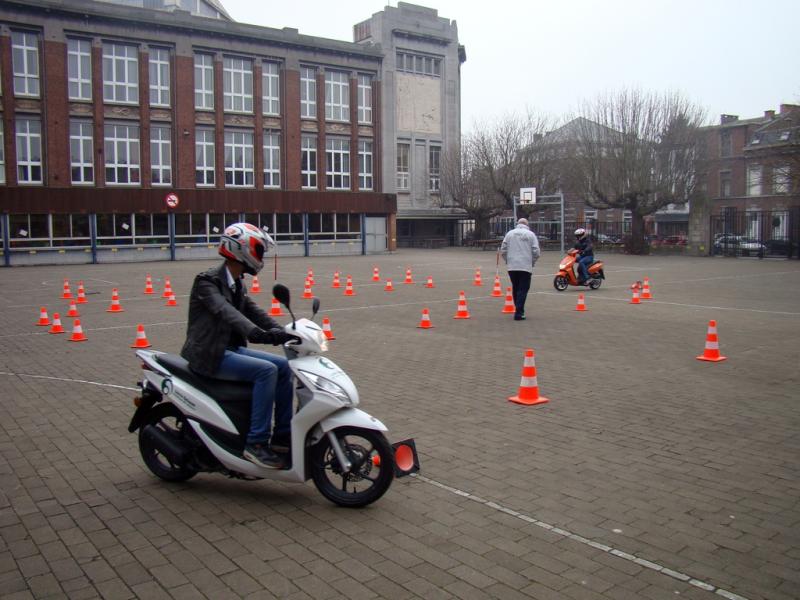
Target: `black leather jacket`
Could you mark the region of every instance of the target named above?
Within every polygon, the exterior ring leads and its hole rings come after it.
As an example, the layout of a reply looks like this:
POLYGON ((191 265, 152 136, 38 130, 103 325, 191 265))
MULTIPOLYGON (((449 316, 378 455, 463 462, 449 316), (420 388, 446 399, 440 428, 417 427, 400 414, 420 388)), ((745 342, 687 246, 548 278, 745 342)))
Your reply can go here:
POLYGON ((575 243, 574 248, 579 250, 580 257, 593 257, 593 247, 591 239, 589 235, 585 235, 582 239, 577 240, 576 245, 575 243))
POLYGON ((190 296, 187 332, 187 337, 180 354, 188 361, 192 370, 203 375, 212 376, 218 369, 225 351, 234 336, 246 344, 247 337, 256 327, 266 330, 281 326, 248 297, 246 287, 243 287, 239 306, 234 305, 233 293, 228 284, 225 263, 220 266, 196 275, 190 296))

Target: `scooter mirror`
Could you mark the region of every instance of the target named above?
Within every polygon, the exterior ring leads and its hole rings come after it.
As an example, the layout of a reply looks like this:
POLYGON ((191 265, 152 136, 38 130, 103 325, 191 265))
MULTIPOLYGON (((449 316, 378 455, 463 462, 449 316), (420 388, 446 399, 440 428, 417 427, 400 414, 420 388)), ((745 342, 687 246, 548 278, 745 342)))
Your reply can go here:
POLYGON ((320 306, 320 301, 318 298, 314 297, 312 303, 312 318, 318 313, 320 306))
POLYGON ((290 290, 285 286, 281 284, 275 284, 272 291, 273 295, 280 303, 284 305, 288 308, 290 307, 290 290))

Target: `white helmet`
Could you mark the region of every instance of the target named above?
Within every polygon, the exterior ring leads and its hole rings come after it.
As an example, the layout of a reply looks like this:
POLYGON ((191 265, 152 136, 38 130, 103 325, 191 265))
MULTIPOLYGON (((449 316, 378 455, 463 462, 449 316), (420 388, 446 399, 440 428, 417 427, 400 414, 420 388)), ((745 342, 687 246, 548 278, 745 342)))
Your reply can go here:
POLYGON ((257 274, 263 267, 263 257, 274 243, 269 234, 253 225, 245 222, 229 225, 221 237, 218 253, 225 258, 233 260, 243 264, 246 272, 251 275, 257 274))
POLYGON ((581 238, 586 234, 586 230, 583 228, 579 228, 575 230, 574 234, 577 238, 581 238))

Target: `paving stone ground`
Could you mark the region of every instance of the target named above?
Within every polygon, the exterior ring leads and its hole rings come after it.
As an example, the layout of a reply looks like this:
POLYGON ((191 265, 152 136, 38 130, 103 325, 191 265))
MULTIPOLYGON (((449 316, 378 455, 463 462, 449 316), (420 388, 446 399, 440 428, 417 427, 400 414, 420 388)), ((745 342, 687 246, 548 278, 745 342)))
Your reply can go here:
MULTIPOLYGON (((170 485, 153 477, 141 462, 135 436, 126 433, 139 366, 130 348, 139 322, 156 348, 177 353, 185 332, 187 296, 194 275, 215 261, 0 269, 0 595, 4 598, 345 598, 660 599, 680 597, 788 600, 800 597, 800 343, 800 261, 606 255, 608 279, 601 290, 586 293, 587 313, 575 312, 578 289, 556 293, 551 279, 560 255, 548 252, 538 263, 524 323, 500 313, 505 299, 490 297, 496 264, 492 251, 404 250, 385 256, 281 258, 278 277, 294 290, 300 314, 311 304, 299 298, 307 269, 313 267, 317 293, 336 337, 330 355, 357 382, 364 409, 388 424, 392 441, 415 437, 422 464, 421 476, 398 480, 381 500, 366 509, 345 510, 328 503, 312 486, 230 480, 218 475, 201 475, 184 484, 170 485), (88 342, 77 344, 35 326, 40 307, 66 314, 67 302, 59 300, 63 278, 86 284, 89 303, 79 307, 88 342), (535 407, 518 406, 505 399, 517 391, 525 348, 535 348, 540 392, 551 402, 535 407), (717 319, 724 363, 700 363, 709 319, 717 319), (180 306, 141 294, 149 271, 159 292, 169 276, 180 306), (631 282, 650 277, 654 300, 631 306, 631 282), (354 275, 355 298, 330 288, 334 270, 354 275), (465 290, 471 320, 454 320, 459 290, 465 290), (395 282, 393 294, 371 280, 373 265, 395 282), (119 288, 124 313, 107 313, 112 287, 119 288), (434 330, 417 329, 422 308, 429 308, 434 330), (411 267, 416 285, 403 285, 405 268, 411 267), (475 268, 481 267, 484 286, 472 286, 475 268), (422 287, 429 274, 437 287, 422 287)), ((260 303, 269 307, 272 264, 262 273, 260 303)))

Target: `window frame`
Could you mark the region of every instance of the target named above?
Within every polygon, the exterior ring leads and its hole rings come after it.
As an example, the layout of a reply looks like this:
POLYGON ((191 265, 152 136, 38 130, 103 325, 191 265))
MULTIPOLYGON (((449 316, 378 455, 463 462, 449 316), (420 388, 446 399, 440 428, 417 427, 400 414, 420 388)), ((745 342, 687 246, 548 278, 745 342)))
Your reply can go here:
POLYGON ((331 190, 349 191, 351 187, 350 160, 351 156, 350 142, 349 138, 331 136, 327 136, 325 140, 326 146, 326 189, 331 190))
POLYGON ((94 185, 95 181, 94 156, 94 131, 92 122, 84 119, 71 119, 69 124, 70 126, 70 180, 72 185, 84 186, 87 185, 94 185), (73 141, 77 143, 79 152, 77 158, 73 150, 73 141), (86 178, 86 169, 90 169, 90 178, 86 178), (76 179, 75 174, 76 168, 80 174, 80 177, 76 179), (78 127, 78 132, 73 128, 78 127), (88 142, 88 149, 86 145, 88 142))
POLYGON ((214 91, 214 57, 211 53, 194 52, 194 108, 197 110, 214 110, 215 106, 214 91), (202 99, 202 103, 198 103, 198 98, 202 99))
POLYGON ((264 187, 273 189, 281 187, 280 158, 281 146, 281 136, 279 131, 264 130, 262 136, 263 166, 263 183, 264 187))
POLYGON ((374 186, 374 145, 372 140, 364 139, 359 139, 358 143, 359 179, 359 190, 372 191, 374 186))
POLYGON ((763 165, 759 164, 751 164, 747 166, 746 173, 746 196, 761 196, 763 193, 763 165))
POLYGON ((253 114, 253 59, 236 56, 223 56, 223 109, 225 112, 253 114), (237 85, 241 89, 237 92, 237 85))
POLYGON ((106 185, 116 187, 136 187, 141 186, 141 129, 138 123, 116 122, 104 122, 104 169, 106 185), (113 180, 109 176, 109 171, 115 173, 116 180, 120 169, 127 171, 127 181, 121 182, 113 180), (120 147, 125 147, 125 152, 128 162, 117 162, 120 147), (127 137, 120 137, 118 128, 126 128, 127 137), (130 133, 134 128, 136 132, 136 137, 131 137, 130 133), (109 128, 113 128, 113 137, 109 137, 109 128), (114 162, 110 162, 109 156, 114 158, 114 162), (109 151, 109 147, 113 148, 113 152, 109 151), (135 146, 135 152, 132 151, 135 146))
POLYGON ((327 121, 350 122, 350 85, 349 72, 331 69, 325 71, 325 118, 327 121))
POLYGON ((134 105, 139 104, 139 50, 137 46, 127 43, 107 41, 103 43, 102 52, 103 102, 108 103, 134 105), (117 79, 118 69, 123 64, 124 79, 117 79), (117 55, 118 49, 125 49, 125 55, 117 55), (124 100, 117 96, 119 91, 124 91, 124 100), (111 79, 106 78, 109 65, 111 70, 111 79), (108 50, 114 50, 110 55, 108 50), (132 73, 133 77, 129 78, 132 73))
POLYGON ((197 127, 195 131, 195 183, 196 187, 215 187, 216 183, 215 151, 216 147, 215 138, 215 132, 213 128, 203 127, 197 127), (198 160, 198 150, 200 150, 203 160, 202 165, 198 160), (202 174, 202 182, 198 181, 198 174, 202 174), (210 136, 210 141, 206 138, 210 136))
POLYGON ((300 113, 301 119, 317 119, 317 89, 316 68, 300 66, 300 113))
POLYGON ((791 193, 791 167, 789 163, 775 164, 772 169, 772 191, 774 195, 785 195, 791 193))
POLYGON ((155 187, 171 186, 173 182, 172 173, 172 142, 171 135, 172 129, 169 125, 163 124, 151 124, 150 131, 150 141, 151 185, 155 187), (158 173, 160 181, 156 181, 155 173, 158 173), (158 139, 154 138, 157 131, 158 133, 158 139), (163 180, 166 173, 167 181, 163 180), (163 136, 166 131, 166 137, 163 136))
POLYGON ((44 181, 44 163, 42 155, 42 126, 40 117, 24 116, 16 116, 15 121, 15 145, 17 157, 17 183, 21 185, 41 185, 44 181), (20 138, 24 138, 26 160, 22 158, 20 138), (28 176, 23 178, 20 173, 22 168, 27 169, 28 176), (34 123, 38 124, 38 132, 32 131, 30 126, 34 123), (38 144, 38 161, 33 158, 37 153, 33 151, 36 144, 38 144), (32 174, 38 167, 38 179, 33 178, 32 174), (23 122, 27 124, 24 132, 21 126, 23 122))
POLYGON ((441 145, 430 144, 428 150, 428 192, 437 194, 441 193, 441 145))
POLYGON ((255 186, 255 176, 254 134, 253 130, 226 128, 223 137, 224 159, 224 180, 226 188, 251 188, 255 186), (241 182, 236 181, 241 175, 241 182))
POLYGON ((301 159, 300 163, 301 171, 301 185, 302 189, 318 189, 318 160, 317 135, 301 135, 301 159))
POLYGON ((11 30, 11 38, 13 93, 14 97, 28 97, 39 98, 41 93, 41 74, 39 44, 39 34, 32 31, 11 30), (19 56, 18 50, 21 51, 22 65, 18 63, 17 57, 19 56), (33 45, 29 45, 31 42, 29 38, 33 38, 33 45), (22 36, 21 41, 17 36, 22 36))
POLYGON ((67 41, 68 47, 67 65, 68 71, 68 99, 72 101, 92 101, 92 44, 91 40, 79 38, 73 38, 69 37, 67 41), (75 68, 77 72, 73 71, 71 61, 71 57, 75 57, 75 68), (77 95, 73 95, 72 90, 73 84, 77 89, 77 95), (83 45, 88 45, 88 51, 83 52, 83 45), (83 57, 87 60, 89 64, 83 65, 83 57), (87 91, 86 95, 82 94, 86 85, 87 91), (77 48, 70 47, 73 43, 77 44, 77 48), (86 68, 87 73, 84 73, 84 65, 86 68))
POLYGON ((262 61, 262 115, 278 116, 281 114, 280 99, 280 63, 273 61, 262 61))
POLYGON ((373 120, 372 76, 364 74, 359 74, 357 79, 358 83, 358 122, 361 124, 371 124, 373 120))
POLYGON ((4 137, 5 139, 4 130, 4 123, 2 119, 0 119, 0 185, 6 185, 6 171, 5 156, 4 137))
POLYGON ((397 190, 408 191, 410 190, 410 152, 411 144, 407 142, 398 142, 396 152, 396 186, 397 190), (405 151, 401 152, 402 147, 405 151), (403 154, 405 159, 403 162, 403 154))
POLYGON ((149 80, 149 101, 151 106, 162 107, 167 107, 171 106, 171 70, 170 49, 162 47, 151 47, 149 50, 148 60, 149 80), (153 97, 155 93, 158 100, 154 102, 153 97))

